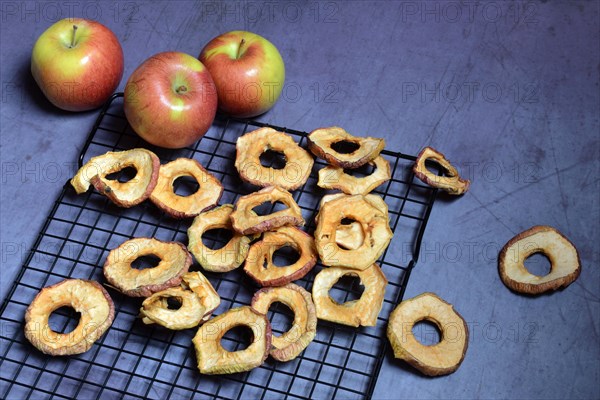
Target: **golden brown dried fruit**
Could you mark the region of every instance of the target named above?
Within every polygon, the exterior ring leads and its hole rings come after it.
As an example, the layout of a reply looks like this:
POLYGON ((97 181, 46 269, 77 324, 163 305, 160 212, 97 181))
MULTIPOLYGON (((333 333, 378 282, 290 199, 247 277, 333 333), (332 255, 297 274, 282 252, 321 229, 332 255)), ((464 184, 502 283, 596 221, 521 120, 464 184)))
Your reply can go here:
POLYGON ((245 260, 250 246, 250 242, 256 237, 253 235, 243 235, 233 230, 231 219, 230 217, 234 208, 232 204, 226 204, 210 211, 202 213, 196 217, 188 230, 188 234, 189 240, 188 247, 198 262, 205 270, 215 272, 227 272, 239 267, 245 260), (218 249, 212 249, 204 245, 202 241, 202 237, 204 233, 213 229, 225 229, 233 231, 231 239, 222 247, 218 249))
POLYGON ((391 179, 391 174, 389 162, 380 155, 368 163, 376 168, 371 174, 364 177, 356 177, 346 173, 342 167, 327 166, 319 170, 318 186, 327 189, 335 189, 340 190, 347 194, 367 194, 383 183, 391 179))
POLYGON ((179 330, 191 328, 197 326, 202 320, 207 311, 202 304, 198 295, 191 290, 187 290, 181 287, 175 287, 163 290, 152 295, 144 300, 140 312, 140 316, 145 324, 151 324, 155 323, 172 330, 179 330), (169 305, 169 299, 178 303, 180 306, 175 309, 171 309, 169 305))
POLYGON ((391 314, 387 330, 387 335, 393 349, 396 358, 402 359, 424 374, 434 376, 449 374, 455 371, 463 361, 468 345, 468 328, 463 318, 453 309, 452 305, 444 301, 432 293, 424 293, 418 296, 400 303, 391 314), (437 344, 428 346, 421 343, 415 338, 412 330, 415 323, 425 320, 434 323, 438 328, 441 334, 441 341, 437 344))
POLYGON ((538 294, 568 286, 580 276, 581 266, 579 255, 574 245, 559 231, 549 226, 534 226, 511 239, 503 248, 499 257, 499 270, 501 279, 507 287, 519 293, 532 294, 538 294), (538 276, 529 272, 524 265, 524 260, 535 253, 542 253, 549 259, 551 266, 550 272, 544 276, 538 276))
POLYGON ((470 180, 463 180, 456 169, 445 157, 442 153, 430 147, 425 147, 418 156, 413 168, 415 176, 432 187, 442 189, 452 195, 460 195, 466 192, 469 188, 470 184, 470 180), (445 176, 439 176, 432 173, 426 168, 425 163, 428 159, 434 161, 438 164, 445 170, 445 176))
POLYGON ((386 249, 393 235, 389 225, 388 217, 382 210, 372 204, 374 200, 368 200, 362 195, 340 197, 326 202, 319 212, 315 234, 315 244, 321 260, 324 265, 331 266, 338 266, 356 269, 364 269, 370 267, 386 249), (351 219, 361 224, 364 237, 362 244, 357 249, 343 249, 337 242, 337 229, 345 218, 351 219))
POLYGON ((45 354, 56 355, 67 355, 84 353, 91 348, 95 341, 99 339, 110 326, 114 318, 114 304, 106 290, 98 282, 78 279, 68 279, 53 285, 42 289, 36 296, 28 308, 25 315, 25 336, 34 346, 45 354), (65 306, 71 307, 80 314, 80 319, 76 328, 72 331, 64 334, 53 331, 48 324, 49 317, 55 310, 65 306))
POLYGON ((199 371, 204 374, 228 374, 250 370, 261 365, 268 356, 271 345, 271 328, 268 320, 265 315, 259 313, 247 305, 239 308, 234 308, 208 321, 200 327, 192 341, 195 347, 199 371), (225 350, 221 345, 221 339, 227 331, 238 326, 246 326, 252 330, 253 336, 252 342, 246 349, 232 352, 225 350))
POLYGON ((205 169, 197 160, 186 158, 179 158, 160 167, 158 179, 156 186, 150 196, 150 200, 158 207, 166 213, 175 218, 190 218, 195 216, 204 211, 213 207, 218 203, 223 191, 223 186, 220 181, 205 169), (182 177, 192 177, 198 183, 199 189, 194 193, 187 196, 180 196, 174 192, 174 184, 177 179, 182 177))
POLYGON ((109 253, 104 266, 104 274, 109 283, 124 294, 134 297, 147 297, 166 288, 178 286, 183 276, 188 270, 192 262, 192 257, 183 244, 176 242, 163 242, 153 238, 135 238, 125 242, 109 253), (157 257, 161 260, 156 267, 137 270, 130 265, 140 257, 151 255, 157 257))
POLYGON ((274 231, 265 233, 262 240, 253 244, 250 248, 244 267, 244 271, 255 281, 262 286, 280 286, 303 277, 313 268, 317 260, 317 255, 313 239, 310 235, 299 229, 294 227, 281 227, 274 231), (288 246, 299 252, 300 256, 294 264, 280 267, 273 264, 273 255, 278 249, 288 246))
POLYGON ((78 194, 86 192, 92 184, 98 192, 106 196, 117 205, 123 207, 131 207, 140 203, 149 197, 157 182, 160 162, 157 156, 149 150, 139 148, 126 151, 110 152, 92 158, 84 165, 80 169, 70 182, 78 194), (106 179, 107 175, 123 170, 128 167, 136 168, 136 176, 127 182, 106 179))
POLYGON ((270 354, 274 359, 284 362, 294 359, 311 343, 316 334, 317 320, 315 308, 311 295, 303 288, 290 282, 286 286, 271 288, 264 288, 255 293, 253 297, 251 306, 260 313, 266 315, 272 303, 277 302, 285 304, 294 314, 294 319, 291 328, 280 336, 272 334, 272 340, 270 354))
POLYGON ((264 187, 271 186, 278 186, 288 190, 295 190, 306 182, 310 174, 314 161, 311 155, 303 149, 288 135, 271 128, 263 127, 239 137, 236 144, 236 155, 235 166, 242 179, 255 185, 264 187), (281 153, 285 156, 286 162, 285 166, 280 169, 262 166, 260 159, 261 154, 269 150, 281 153))
POLYGON ((378 156, 385 146, 385 140, 381 139, 369 137, 355 137, 346 132, 343 128, 337 127, 329 127, 315 130, 308 135, 308 146, 312 153, 325 160, 331 165, 343 168, 350 168, 354 169, 359 167, 374 159, 378 156), (352 144, 357 148, 349 153, 337 151, 332 147, 339 143, 352 144))
POLYGON ((305 222, 301 214, 300 208, 294 200, 291 194, 287 191, 278 187, 272 186, 239 198, 231 215, 232 225, 234 229, 244 235, 260 233, 288 225, 303 226, 305 222), (273 204, 277 202, 283 203, 288 208, 263 216, 258 215, 252 209, 266 202, 273 204))
POLYGON ((385 293, 385 287, 387 283, 385 276, 377 264, 372 264, 369 268, 360 271, 337 267, 323 268, 316 276, 313 285, 312 292, 318 318, 333 322, 356 327, 361 326, 376 326, 377 318, 381 309, 385 293), (365 287, 364 291, 359 299, 340 304, 331 298, 329 292, 339 279, 344 276, 356 276, 365 287))
POLYGON ((202 322, 208 320, 212 314, 220 304, 221 300, 220 297, 210 282, 200 271, 196 271, 194 272, 189 272, 183 275, 182 278, 184 285, 196 294, 200 299, 201 304, 205 309, 205 313, 202 319, 202 322))

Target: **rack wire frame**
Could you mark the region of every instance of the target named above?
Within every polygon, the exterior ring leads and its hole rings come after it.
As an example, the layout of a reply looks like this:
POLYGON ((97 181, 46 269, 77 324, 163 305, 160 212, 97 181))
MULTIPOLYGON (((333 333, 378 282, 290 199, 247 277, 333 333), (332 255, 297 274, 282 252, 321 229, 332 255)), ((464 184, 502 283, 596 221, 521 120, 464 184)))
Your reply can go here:
MULTIPOLYGON (((391 163, 392 179, 375 190, 387 201, 394 238, 379 262, 388 280, 383 307, 375 327, 354 328, 319 320, 317 334, 314 340, 298 358, 285 364, 268 359, 263 366, 249 372, 218 376, 200 375, 191 341, 196 330, 170 331, 161 327, 144 325, 137 316, 141 300, 127 297, 109 288, 115 304, 115 319, 109 330, 84 354, 62 357, 46 356, 34 348, 25 338, 23 332, 25 310, 42 288, 68 278, 94 279, 103 283, 102 266, 109 251, 130 238, 144 236, 187 243, 186 231, 192 221, 170 219, 149 202, 127 209, 120 209, 93 190, 78 196, 67 181, 55 202, 13 285, 0 307, 0 398, 40 399, 51 398, 192 398, 198 395, 216 399, 269 398, 371 398, 387 350, 386 325, 391 310, 402 300, 410 274, 418 259, 422 238, 438 191, 415 181, 411 167, 416 157, 386 150, 381 153, 391 163)), ((217 119, 207 134, 195 146, 180 150, 168 150, 154 147, 143 141, 132 131, 122 113, 122 93, 116 93, 103 107, 80 154, 79 165, 96 155, 109 151, 145 147, 155 151, 164 163, 179 157, 195 158, 223 182, 225 190, 220 204, 234 203, 237 198, 258 189, 241 181, 233 165, 236 137, 258 127, 271 126, 260 122, 231 119, 217 119)), ((241 269, 224 274, 205 273, 221 296, 222 302, 215 316, 230 308, 249 304, 252 295, 258 288, 241 269)), ((306 230, 312 234, 319 199, 329 192, 318 187, 316 172, 326 164, 317 158, 308 182, 293 194, 307 222, 306 230)), ((268 314, 275 334, 281 334, 289 328, 293 315, 287 307, 275 302, 268 314)), ((359 297, 363 290, 358 281, 342 280, 329 293, 340 302, 359 297)), ((52 314, 50 321, 53 330, 66 332, 75 327, 77 319, 72 310, 61 308, 52 314)), ((249 342, 243 332, 228 332, 223 344, 232 351, 249 342)), ((306 148, 306 133, 291 129, 273 126, 277 130, 287 133, 306 148)), ((310 290, 314 277, 322 267, 318 263, 314 270, 296 283, 310 290)), ((227 237, 207 232, 207 244, 213 246, 226 243, 227 237)))

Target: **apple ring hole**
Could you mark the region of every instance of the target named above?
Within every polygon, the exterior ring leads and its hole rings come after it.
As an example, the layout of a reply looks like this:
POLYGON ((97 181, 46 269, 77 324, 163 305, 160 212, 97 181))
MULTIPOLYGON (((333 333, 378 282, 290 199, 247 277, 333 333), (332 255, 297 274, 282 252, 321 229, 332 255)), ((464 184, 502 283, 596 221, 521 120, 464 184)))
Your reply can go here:
MULTIPOLYGON (((277 267, 284 267, 289 266, 295 264, 299 260, 301 256, 299 252, 291 246, 286 245, 278 249, 273 253, 272 260, 273 265, 277 267)), ((268 267, 268 265, 263 265, 264 269, 268 267)))
POLYGON ((130 181, 136 177, 138 171, 135 167, 129 166, 110 174, 106 175, 105 179, 110 180, 117 181, 121 183, 125 183, 130 181))
POLYGON ((246 325, 238 325, 233 327, 223 334, 220 342, 222 347, 227 351, 232 352, 244 350, 250 346, 254 340, 254 336, 252 331, 250 327, 246 325))
POLYGON ((80 321, 81 313, 77 312, 73 307, 69 306, 63 306, 53 311, 50 315, 48 321, 48 325, 51 330, 58 333, 67 334, 73 331, 78 326, 80 321))
POLYGON ((265 202, 258 205, 251 210, 259 216, 263 216, 288 209, 289 207, 280 201, 276 201, 275 203, 265 202))
POLYGON ((351 154, 353 153, 361 147, 360 144, 350 141, 346 140, 343 140, 332 143, 330 147, 335 151, 341 154, 351 154))
POLYGON ((413 335, 418 342, 425 346, 433 346, 441 342, 442 338, 441 332, 437 324, 431 321, 425 319, 416 322, 413 326, 412 331, 413 335))
POLYGON ((280 335, 285 333, 291 330, 292 328, 295 316, 294 312, 285 304, 281 302, 274 301, 269 308, 267 316, 271 324, 272 330, 280 335))
POLYGON ((194 194, 199 190, 200 186, 195 178, 191 176, 181 176, 176 179, 173 183, 173 192, 178 196, 182 197, 186 197, 190 196, 194 194))
POLYGON ((358 276, 351 274, 347 274, 340 277, 336 283, 332 287, 329 292, 329 295, 336 303, 341 304, 352 301, 359 300, 363 294, 365 287, 358 276))
POLYGON ((184 300, 180 297, 174 296, 168 296, 166 299, 167 305, 167 309, 172 310, 178 310, 182 307, 183 301, 184 300))
POLYGON ((161 261, 161 258, 155 255, 150 254, 148 255, 141 256, 137 258, 131 263, 131 267, 135 269, 140 270, 157 267, 161 261))
POLYGON ((203 245, 212 250, 218 250, 224 247, 233 237, 233 231, 229 229, 223 228, 216 228, 208 230, 202 234, 202 241, 203 245))
POLYGON ((436 160, 432 158, 428 158, 427 160, 426 158, 424 165, 426 170, 433 175, 437 176, 441 171, 443 177, 454 177, 455 175, 453 174, 445 167, 436 160))
POLYGON ((272 149, 268 149, 261 154, 259 158, 260 162, 263 167, 268 167, 279 170, 284 169, 287 163, 287 159, 283 153, 272 149))
POLYGON ((531 255, 524 260, 524 265, 528 272, 534 275, 541 277, 548 275, 551 271, 551 263, 547 256, 541 252, 536 252, 531 255))
POLYGON ((354 169, 349 169, 345 168, 344 171, 345 174, 358 178, 363 178, 369 176, 373 174, 375 170, 375 167, 373 163, 369 162, 358 168, 354 169))

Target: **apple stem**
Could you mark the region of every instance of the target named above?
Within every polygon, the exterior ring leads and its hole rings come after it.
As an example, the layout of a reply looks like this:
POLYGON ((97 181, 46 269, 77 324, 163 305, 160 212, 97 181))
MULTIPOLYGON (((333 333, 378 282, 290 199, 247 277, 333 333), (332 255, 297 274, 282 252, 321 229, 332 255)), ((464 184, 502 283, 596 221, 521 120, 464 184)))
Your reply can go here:
POLYGON ((245 43, 245 39, 241 39, 240 44, 238 48, 237 55, 236 54, 236 59, 239 59, 242 48, 245 43))
POLYGON ((73 25, 73 33, 71 42, 70 47, 70 48, 74 47, 75 43, 76 31, 78 29, 77 25, 73 25))
POLYGON ((176 91, 178 94, 185 93, 187 91, 187 87, 183 85, 179 86, 176 90, 176 91))

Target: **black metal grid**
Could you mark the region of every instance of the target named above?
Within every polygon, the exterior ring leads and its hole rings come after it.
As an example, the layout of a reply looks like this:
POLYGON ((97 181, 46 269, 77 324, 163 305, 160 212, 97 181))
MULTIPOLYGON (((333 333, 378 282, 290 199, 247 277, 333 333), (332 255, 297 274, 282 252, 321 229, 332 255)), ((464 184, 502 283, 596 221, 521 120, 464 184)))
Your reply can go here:
MULTIPOLYGON (((402 298, 411 271, 417 260, 422 237, 437 191, 415 181, 411 169, 415 157, 395 152, 383 151, 392 168, 392 179, 374 191, 385 198, 390 210, 390 224, 395 233, 394 238, 379 263, 389 281, 382 310, 376 327, 355 328, 319 321, 317 337, 298 358, 288 363, 279 363, 269 358, 263 366, 249 372, 223 376, 207 376, 199 374, 191 340, 196 330, 172 331, 159 327, 144 325, 137 317, 141 300, 126 297, 109 288, 116 310, 114 323, 105 335, 85 354, 65 357, 49 357, 34 349, 23 336, 24 311, 40 289, 67 278, 93 279, 103 282, 102 265, 109 251, 129 238, 147 236, 187 243, 186 232, 191 220, 171 220, 149 202, 129 209, 119 209, 94 190, 78 196, 67 182, 55 203, 13 286, 1 305, 0 398, 40 399, 45 398, 189 398, 197 396, 225 399, 270 398, 368 398, 372 394, 387 346, 385 331, 389 313, 402 298)), ((80 165, 94 155, 141 146, 154 150, 164 162, 179 157, 195 158, 223 182, 225 189, 220 204, 234 203, 238 196, 254 191, 256 187, 241 182, 233 165, 236 137, 265 124, 248 121, 218 119, 203 139, 192 148, 173 150, 155 148, 142 141, 132 132, 122 114, 122 94, 115 94, 102 110, 81 153, 80 165)), ((230 308, 248 304, 257 286, 239 269, 225 274, 206 274, 223 298, 215 316, 230 308)), ((319 199, 328 192, 316 186, 316 171, 325 164, 317 159, 312 174, 306 185, 293 193, 307 221, 306 231, 312 232, 319 199)), ((269 312, 275 334, 284 331, 291 318, 289 310, 275 304, 269 312)), ((342 281, 331 290, 334 297, 344 299, 361 294, 357 282, 342 281)), ((51 321, 53 329, 64 330, 76 321, 71 314, 60 309, 52 315, 51 321)), ((306 146, 306 133, 279 127, 274 127, 293 136, 302 146, 306 146)), ((317 265, 313 271, 297 283, 308 289, 321 266, 317 265)), ((233 349, 245 340, 240 336, 226 335, 233 349)), ((222 236, 209 237, 214 243, 223 242, 222 236)))

